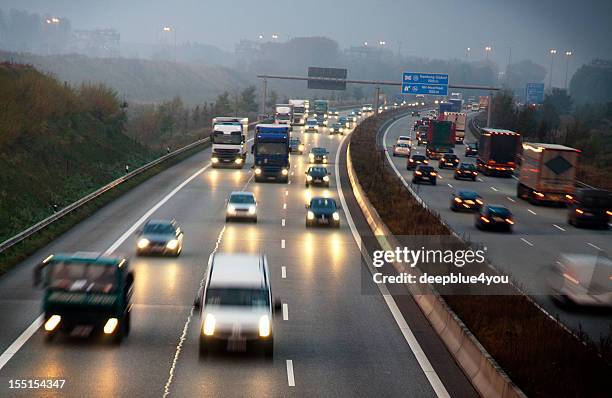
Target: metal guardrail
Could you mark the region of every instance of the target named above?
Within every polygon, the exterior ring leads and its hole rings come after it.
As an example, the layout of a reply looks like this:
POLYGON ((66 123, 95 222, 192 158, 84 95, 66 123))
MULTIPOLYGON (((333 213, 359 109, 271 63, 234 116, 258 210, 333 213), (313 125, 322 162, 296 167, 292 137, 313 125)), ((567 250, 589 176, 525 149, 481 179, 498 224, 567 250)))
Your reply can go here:
MULTIPOLYGON (((0 243, 0 253, 19 243, 45 228, 88 203, 115 188, 125 182, 170 159, 174 158, 192 149, 210 142, 210 138, 207 137, 187 145, 150 162, 140 167, 113 181, 69 205, 12 237, 0 243)), ((249 122, 249 130, 257 124, 265 121, 249 122)))

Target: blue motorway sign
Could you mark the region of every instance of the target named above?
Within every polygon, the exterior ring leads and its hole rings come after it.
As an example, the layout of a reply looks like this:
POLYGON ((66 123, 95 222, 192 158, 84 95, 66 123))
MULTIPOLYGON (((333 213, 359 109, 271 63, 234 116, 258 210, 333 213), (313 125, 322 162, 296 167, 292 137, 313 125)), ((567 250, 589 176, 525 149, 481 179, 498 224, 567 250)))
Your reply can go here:
POLYGON ((544 99, 544 83, 527 83, 526 88, 526 104, 541 104, 544 99))
POLYGON ((426 73, 404 72, 402 82, 402 94, 411 94, 416 95, 418 94, 448 96, 448 92, 449 78, 448 74, 430 73, 426 73))

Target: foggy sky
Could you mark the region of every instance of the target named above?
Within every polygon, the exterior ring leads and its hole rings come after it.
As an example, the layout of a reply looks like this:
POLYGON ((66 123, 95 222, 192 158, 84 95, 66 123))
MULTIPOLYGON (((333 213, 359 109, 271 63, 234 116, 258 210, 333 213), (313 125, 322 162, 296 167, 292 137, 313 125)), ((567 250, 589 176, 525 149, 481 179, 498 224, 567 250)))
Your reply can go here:
POLYGON ((484 59, 484 46, 490 45, 494 48, 490 57, 505 69, 511 47, 512 61, 529 58, 549 68, 548 50, 553 47, 559 50, 556 62, 564 64, 559 55, 569 48, 573 51, 572 65, 576 67, 595 58, 612 58, 612 0, 606 0, 454 0, 424 0, 420 1, 380 0, 307 0, 303 1, 235 0, 214 1, 201 0, 0 0, 0 9, 18 8, 70 19, 74 28, 112 27, 118 30, 125 42, 156 43, 163 25, 170 25, 176 28, 178 42, 193 41, 215 45, 228 51, 233 51, 235 43, 242 38, 257 40, 259 33, 268 37, 277 32, 281 40, 302 36, 326 36, 338 41, 341 47, 385 40, 389 49, 407 55, 442 58, 465 58, 466 47, 471 47, 470 60, 484 59))

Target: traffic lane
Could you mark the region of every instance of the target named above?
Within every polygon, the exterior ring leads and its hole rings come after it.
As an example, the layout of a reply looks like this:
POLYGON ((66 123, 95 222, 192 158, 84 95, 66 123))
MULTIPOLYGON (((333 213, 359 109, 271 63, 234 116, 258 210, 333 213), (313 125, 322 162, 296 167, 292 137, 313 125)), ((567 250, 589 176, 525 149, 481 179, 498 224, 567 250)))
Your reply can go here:
MULTIPOLYGON (((71 339, 61 339, 57 342, 61 347, 60 354, 30 342, 15 356, 3 371, 26 375, 36 368, 28 355, 29 349, 37 353, 36 362, 43 365, 60 359, 64 377, 77 379, 73 392, 86 396, 88 382, 102 383, 98 359, 115 370, 117 374, 132 374, 136 363, 128 358, 140 358, 143 362, 137 367, 146 371, 131 375, 131 384, 112 386, 119 389, 121 395, 137 393, 150 382, 151 374, 161 381, 167 376, 181 332, 204 272, 208 255, 212 251, 224 222, 223 211, 225 199, 232 190, 240 190, 251 174, 247 171, 241 171, 242 177, 237 179, 233 170, 209 170, 191 182, 158 210, 152 217, 166 218, 176 217, 189 221, 182 225, 189 233, 185 235, 184 251, 179 258, 162 258, 140 257, 131 262, 135 275, 135 290, 132 332, 122 345, 119 353, 114 355, 93 353, 89 356, 83 354, 83 346, 94 342, 87 340, 77 340, 76 346, 71 339), (87 379, 79 379, 81 374, 87 375, 87 379), (156 333, 157 339, 151 338, 151 333, 156 333), (207 206, 197 206, 202 202, 207 206)), ((135 240, 128 239, 117 249, 121 252, 134 252, 135 240)), ((163 389, 162 384, 155 387, 160 395, 163 389)), ((43 336, 41 331, 34 336, 43 336)))
POLYGON ((156 203, 177 185, 205 165, 210 160, 210 149, 206 149, 152 177, 108 204, 30 256, 0 278, 0 322, 3 326, 3 331, 0 335, 0 353, 4 351, 41 313, 41 291, 32 287, 32 269, 51 253, 81 251, 104 251, 148 209, 156 203))

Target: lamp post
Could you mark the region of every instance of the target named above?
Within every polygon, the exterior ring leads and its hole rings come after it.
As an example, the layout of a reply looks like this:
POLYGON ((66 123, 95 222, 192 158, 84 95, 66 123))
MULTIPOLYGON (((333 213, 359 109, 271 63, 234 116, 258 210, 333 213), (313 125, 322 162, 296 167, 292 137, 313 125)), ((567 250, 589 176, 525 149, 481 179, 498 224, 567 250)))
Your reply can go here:
POLYGON ((489 54, 492 50, 492 47, 490 46, 486 46, 485 49, 485 53, 487 61, 489 58, 489 54))
POLYGON ((557 52, 557 50, 555 49, 550 49, 549 51, 551 58, 550 70, 549 83, 549 87, 552 91, 552 78, 554 61, 554 57, 557 52))
POLYGON ((569 62, 571 55, 572 57, 572 51, 570 50, 566 50, 568 51, 565 51, 566 60, 566 64, 565 83, 565 89, 567 92, 568 88, 568 78, 569 62))
POLYGON ((471 49, 472 48, 468 47, 466 49, 466 54, 465 52, 466 59, 469 59, 469 57, 471 49))
POLYGON ((279 37, 278 34, 274 33, 273 32, 272 36, 271 36, 274 41, 276 41, 278 38, 279 37))
POLYGON ((162 29, 163 32, 168 33, 172 32, 174 37, 174 61, 176 64, 177 60, 177 41, 176 30, 174 27, 168 26, 164 26, 162 29))

